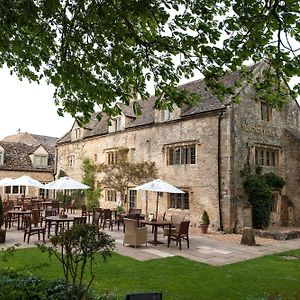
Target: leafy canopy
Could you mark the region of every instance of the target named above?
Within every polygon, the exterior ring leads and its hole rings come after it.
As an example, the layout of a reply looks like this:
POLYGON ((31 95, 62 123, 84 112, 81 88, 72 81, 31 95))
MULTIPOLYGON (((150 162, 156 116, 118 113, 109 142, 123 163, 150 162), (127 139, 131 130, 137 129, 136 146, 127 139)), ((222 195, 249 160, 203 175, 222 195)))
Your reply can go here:
MULTIPOLYGON (((148 98, 147 85, 153 81, 157 97, 156 107, 161 109, 172 108, 174 104, 181 106, 184 102, 193 103, 196 97, 187 97, 186 92, 177 90, 176 86, 182 76, 189 78, 197 71, 205 76, 207 84, 221 100, 225 94, 234 94, 236 86, 226 87, 218 80, 226 70, 235 70, 249 60, 256 62, 265 60, 270 67, 266 69, 265 79, 252 82, 261 92, 267 102, 277 107, 282 107, 287 91, 282 83, 287 82, 295 75, 300 76, 299 60, 300 22, 300 2, 292 0, 243 0, 235 1, 201 0, 195 1, 173 0, 11 0, 0 2, 0 66, 5 64, 20 77, 36 81, 43 79, 56 87, 54 98, 60 115, 67 111, 81 123, 87 121, 94 110, 101 110, 111 116, 119 114, 120 110, 115 104, 116 100, 128 104, 134 95, 139 94, 143 100, 148 98)), ((251 81, 247 69, 242 68, 241 76, 251 81)), ((293 96, 300 92, 299 85, 293 89, 293 96)), ((135 112, 140 114, 140 106, 134 103, 135 112)))

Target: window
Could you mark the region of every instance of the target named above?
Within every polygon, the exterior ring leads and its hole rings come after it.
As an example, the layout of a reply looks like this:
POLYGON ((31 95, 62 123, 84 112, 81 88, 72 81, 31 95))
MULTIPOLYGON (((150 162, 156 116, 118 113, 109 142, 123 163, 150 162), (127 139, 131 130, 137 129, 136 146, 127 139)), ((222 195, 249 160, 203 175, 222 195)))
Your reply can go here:
POLYGON ((5 186, 5 192, 6 194, 10 194, 11 192, 11 186, 5 186))
POLYGON ((117 160, 117 155, 116 151, 108 151, 110 152, 106 152, 106 156, 107 162, 108 165, 112 165, 116 164, 117 160))
POLYGON ((12 189, 12 193, 15 194, 19 194, 19 186, 13 186, 12 189))
POLYGON ((67 156, 67 166, 69 167, 73 167, 75 163, 75 156, 74 155, 71 155, 67 156))
POLYGON ((136 203, 137 191, 135 190, 129 190, 129 198, 128 200, 129 204, 129 208, 134 208, 136 207, 136 203))
POLYGON ((189 209, 189 193, 187 192, 183 194, 171 193, 169 195, 169 208, 184 209, 189 209))
POLYGON ((119 117, 111 119, 111 125, 109 127, 109 132, 113 132, 120 131, 122 129, 121 122, 121 117, 119 117))
POLYGON ((172 147, 167 148, 167 164, 170 165, 177 165, 192 164, 196 164, 196 148, 195 144, 191 145, 187 145, 172 147))
POLYGON ((81 128, 77 128, 73 131, 75 131, 75 139, 79 139, 81 136, 81 128))
POLYGON ((278 166, 279 162, 279 149, 275 149, 266 147, 256 147, 255 150, 255 161, 256 165, 265 166, 269 166, 274 167, 278 166))
POLYGON ((116 191, 114 190, 106 190, 106 201, 112 202, 116 202, 116 191))
POLYGON ((0 151, 0 165, 3 165, 4 163, 4 151, 0 151))
POLYGON ((167 121, 169 121, 171 118, 171 112, 168 110, 164 110, 162 111, 161 112, 161 120, 162 122, 167 121))
POLYGON ((34 155, 33 160, 33 165, 36 167, 46 167, 48 164, 48 156, 46 155, 34 155))
POLYGON ((260 103, 261 119, 261 120, 270 122, 271 120, 272 122, 272 107, 266 104, 265 102, 261 101, 260 103))
POLYGON ((39 196, 43 198, 44 199, 49 198, 49 190, 47 189, 39 189, 39 196))

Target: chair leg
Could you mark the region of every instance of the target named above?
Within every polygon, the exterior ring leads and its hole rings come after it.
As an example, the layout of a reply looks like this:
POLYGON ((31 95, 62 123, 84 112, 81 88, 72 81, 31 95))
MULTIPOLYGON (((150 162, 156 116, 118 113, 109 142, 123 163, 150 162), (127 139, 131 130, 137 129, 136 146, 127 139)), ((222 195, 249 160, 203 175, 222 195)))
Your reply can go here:
POLYGON ((45 242, 45 231, 43 231, 43 242, 45 242))
POLYGON ((27 242, 28 243, 29 243, 30 237, 30 233, 28 233, 27 242))
POLYGON ((26 239, 26 230, 24 233, 24 243, 26 239))

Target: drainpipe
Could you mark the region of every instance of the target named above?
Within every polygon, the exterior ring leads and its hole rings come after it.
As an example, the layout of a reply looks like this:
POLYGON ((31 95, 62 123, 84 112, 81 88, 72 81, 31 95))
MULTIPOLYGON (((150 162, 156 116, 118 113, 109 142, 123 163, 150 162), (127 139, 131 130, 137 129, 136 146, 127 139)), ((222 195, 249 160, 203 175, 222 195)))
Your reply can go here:
POLYGON ((218 200, 219 218, 219 230, 222 231, 224 230, 223 225, 222 214, 221 197, 222 199, 221 190, 221 121, 223 118, 223 112, 221 112, 218 118, 218 150, 217 148, 218 154, 218 158, 217 156, 218 164, 218 171, 217 169, 218 175, 218 200))

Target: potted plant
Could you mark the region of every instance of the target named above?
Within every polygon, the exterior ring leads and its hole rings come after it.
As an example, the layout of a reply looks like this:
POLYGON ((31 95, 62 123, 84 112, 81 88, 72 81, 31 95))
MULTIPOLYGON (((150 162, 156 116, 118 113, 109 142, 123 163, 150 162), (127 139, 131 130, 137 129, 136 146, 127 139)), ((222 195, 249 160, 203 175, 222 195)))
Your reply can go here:
POLYGON ((201 231, 203 234, 207 234, 209 223, 210 225, 210 221, 207 211, 203 211, 202 218, 202 222, 200 224, 201 231))
POLYGON ((2 200, 0 195, 0 243, 5 243, 6 235, 6 230, 4 229, 2 229, 2 227, 4 223, 4 212, 2 200))

